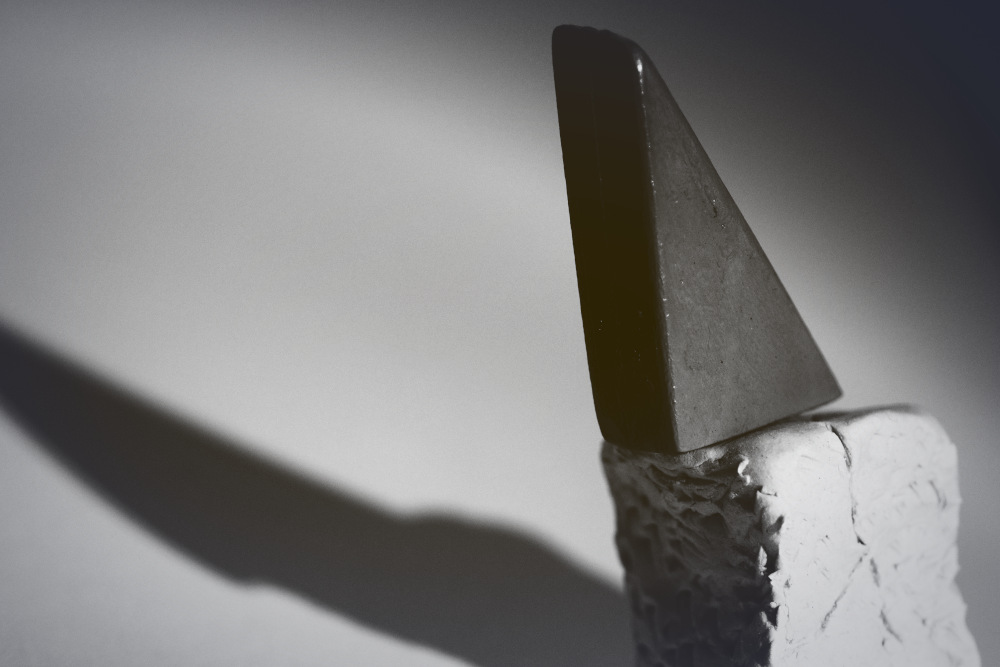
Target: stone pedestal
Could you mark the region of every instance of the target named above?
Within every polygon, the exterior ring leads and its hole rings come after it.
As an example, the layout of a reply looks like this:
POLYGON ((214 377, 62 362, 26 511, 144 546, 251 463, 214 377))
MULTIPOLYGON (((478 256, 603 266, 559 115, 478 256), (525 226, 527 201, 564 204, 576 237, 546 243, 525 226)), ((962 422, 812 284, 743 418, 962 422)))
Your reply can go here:
POLYGON ((892 408, 781 423, 729 442, 679 455, 641 453, 605 444, 602 458, 617 510, 617 545, 625 569, 639 666, 692 667, 696 666, 855 667, 979 666, 980 662, 974 640, 965 626, 965 605, 953 580, 958 570, 956 541, 959 513, 956 449, 935 419, 910 408, 892 408))

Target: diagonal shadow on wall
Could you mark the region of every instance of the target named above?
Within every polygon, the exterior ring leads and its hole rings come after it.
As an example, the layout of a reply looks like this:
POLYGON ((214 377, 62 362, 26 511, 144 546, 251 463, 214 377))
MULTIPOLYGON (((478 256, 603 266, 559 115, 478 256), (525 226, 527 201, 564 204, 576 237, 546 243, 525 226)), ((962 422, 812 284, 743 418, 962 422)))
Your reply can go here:
POLYGON ((385 633, 423 644, 483 667, 566 666, 580 667, 622 665, 632 662, 624 595, 530 538, 515 531, 471 523, 444 516, 400 517, 299 477, 242 451, 239 447, 169 415, 72 365, 0 325, 0 402, 18 424, 105 499, 174 548, 226 577, 246 582, 265 582, 288 589, 315 603, 385 633))

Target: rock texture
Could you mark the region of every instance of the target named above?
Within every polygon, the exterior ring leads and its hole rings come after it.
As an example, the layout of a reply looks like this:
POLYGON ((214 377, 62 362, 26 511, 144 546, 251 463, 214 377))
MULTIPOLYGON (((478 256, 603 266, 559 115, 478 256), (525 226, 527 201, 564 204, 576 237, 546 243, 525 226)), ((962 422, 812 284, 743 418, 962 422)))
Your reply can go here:
POLYGON ((979 666, 976 644, 965 626, 965 606, 954 581, 958 569, 956 543, 959 507, 956 449, 934 418, 910 408, 895 408, 785 422, 726 443, 679 455, 637 452, 605 444, 602 460, 617 508, 617 545, 626 573, 639 667, 752 666, 862 667, 979 666))

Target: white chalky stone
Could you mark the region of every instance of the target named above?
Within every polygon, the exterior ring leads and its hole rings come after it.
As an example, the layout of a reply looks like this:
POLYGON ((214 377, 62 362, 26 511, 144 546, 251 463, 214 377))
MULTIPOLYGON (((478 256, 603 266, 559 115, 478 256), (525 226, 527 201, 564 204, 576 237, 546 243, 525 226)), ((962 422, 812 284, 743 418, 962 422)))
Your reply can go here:
POLYGON ((617 509, 619 554, 625 567, 639 666, 905 667, 980 666, 976 645, 965 624, 965 605, 953 580, 958 570, 956 542, 960 505, 956 449, 935 419, 911 408, 892 408, 806 420, 787 421, 723 444, 679 455, 634 452, 605 443, 603 462, 617 509))

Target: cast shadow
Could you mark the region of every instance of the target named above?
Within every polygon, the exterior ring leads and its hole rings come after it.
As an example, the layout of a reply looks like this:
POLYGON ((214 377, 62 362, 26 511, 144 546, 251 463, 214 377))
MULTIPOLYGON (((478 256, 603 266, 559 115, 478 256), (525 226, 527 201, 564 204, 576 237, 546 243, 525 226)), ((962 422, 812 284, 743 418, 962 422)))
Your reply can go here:
POLYGON ((445 516, 400 517, 302 478, 248 454, 235 445, 177 419, 91 375, 0 325, 0 403, 21 427, 105 499, 169 545, 224 576, 246 582, 264 582, 287 589, 327 609, 394 636, 429 646, 482 667, 621 666, 632 662, 626 601, 619 591, 563 559, 547 547, 515 531, 470 523, 445 516))

